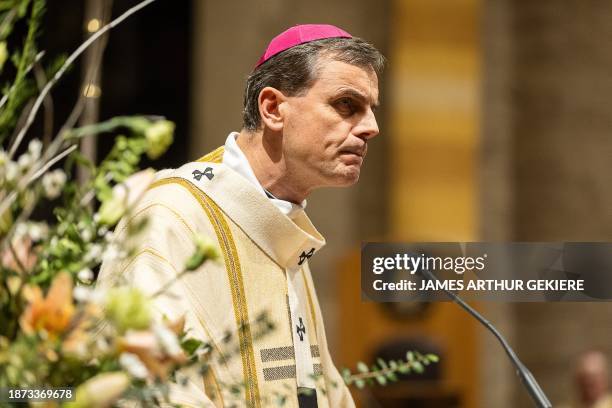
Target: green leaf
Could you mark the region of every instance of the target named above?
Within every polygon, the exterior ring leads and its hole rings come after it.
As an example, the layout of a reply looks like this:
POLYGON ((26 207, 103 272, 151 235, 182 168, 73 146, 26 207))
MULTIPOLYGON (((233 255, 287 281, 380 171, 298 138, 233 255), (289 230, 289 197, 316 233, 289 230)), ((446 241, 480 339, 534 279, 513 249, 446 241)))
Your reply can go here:
POLYGON ((386 375, 389 380, 394 382, 398 380, 398 379, 397 375, 393 372, 388 372, 386 375))
POLYGON ((362 372, 363 373, 367 373, 369 372, 369 368, 368 367, 365 363, 360 361, 359 363, 358 361, 357 367, 358 371, 362 372))
POLYGON ((341 370, 341 374, 344 381, 344 382, 348 384, 350 380, 351 375, 351 371, 349 369, 345 368, 341 370))
POLYGON ((410 371, 410 366, 406 364, 403 364, 398 367, 398 371, 403 374, 408 374, 410 371))
POLYGON ((355 382, 356 387, 360 389, 364 388, 365 384, 365 381, 361 379, 356 379, 355 382))
POLYGON ((185 351, 190 355, 194 353, 203 343, 202 341, 194 338, 190 338, 183 341, 182 340, 181 346, 183 349, 185 351))
POLYGON ((383 386, 387 384, 387 380, 385 376, 381 375, 377 376, 376 375, 376 379, 379 384, 383 386))
POLYGON ((423 373, 424 369, 423 365, 419 362, 418 361, 414 361, 412 364, 412 366, 415 372, 419 373, 419 374, 423 373))
POLYGON ((388 369, 388 365, 382 358, 378 358, 377 361, 378 365, 383 369, 388 369))
POLYGON ((415 357, 413 352, 412 351, 408 351, 406 355, 406 357, 407 361, 411 361, 410 362, 414 361, 415 357))
POLYGON ((436 363, 439 362, 439 356, 438 356, 434 354, 426 354, 425 358, 426 357, 430 362, 436 363))

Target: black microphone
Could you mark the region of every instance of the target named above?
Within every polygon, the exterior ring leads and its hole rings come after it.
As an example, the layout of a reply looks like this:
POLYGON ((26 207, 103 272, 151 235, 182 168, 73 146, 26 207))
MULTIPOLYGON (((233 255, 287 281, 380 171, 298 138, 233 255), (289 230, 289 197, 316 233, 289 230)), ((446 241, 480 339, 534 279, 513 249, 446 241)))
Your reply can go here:
MULTIPOLYGON (((444 288, 441 289, 455 302, 486 327, 498 340, 511 361, 514 365, 518 376, 530 395, 533 401, 538 408, 552 408, 552 405, 544 392, 541 388, 532 374, 525 365, 521 362, 516 354, 506 340, 496 328, 478 312, 466 303, 458 296, 454 293, 444 288)), ((422 273, 431 280, 438 281, 438 278, 430 271, 426 269, 421 269, 422 273)))

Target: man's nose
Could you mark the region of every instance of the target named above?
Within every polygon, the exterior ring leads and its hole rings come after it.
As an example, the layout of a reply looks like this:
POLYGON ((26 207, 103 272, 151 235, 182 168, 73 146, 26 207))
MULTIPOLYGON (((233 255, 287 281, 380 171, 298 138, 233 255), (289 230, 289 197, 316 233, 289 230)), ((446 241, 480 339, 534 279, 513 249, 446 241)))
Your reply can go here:
POLYGON ((379 130, 375 115, 372 109, 368 108, 367 112, 363 115, 360 121, 354 131, 355 135, 363 139, 368 140, 378 135, 379 134, 379 130))

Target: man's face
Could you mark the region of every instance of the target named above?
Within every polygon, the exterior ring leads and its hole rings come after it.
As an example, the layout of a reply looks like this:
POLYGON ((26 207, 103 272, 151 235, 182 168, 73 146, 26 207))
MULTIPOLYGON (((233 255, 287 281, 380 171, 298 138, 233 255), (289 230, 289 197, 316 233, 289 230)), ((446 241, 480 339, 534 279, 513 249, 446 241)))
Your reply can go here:
POLYGON ((312 86, 304 95, 289 97, 280 108, 284 114, 283 137, 283 151, 286 162, 287 170, 298 184, 310 188, 329 186, 346 186, 354 184, 359 178, 360 170, 367 151, 367 141, 377 135, 379 131, 373 111, 378 104, 378 81, 375 72, 322 56, 319 60, 318 76, 312 86))

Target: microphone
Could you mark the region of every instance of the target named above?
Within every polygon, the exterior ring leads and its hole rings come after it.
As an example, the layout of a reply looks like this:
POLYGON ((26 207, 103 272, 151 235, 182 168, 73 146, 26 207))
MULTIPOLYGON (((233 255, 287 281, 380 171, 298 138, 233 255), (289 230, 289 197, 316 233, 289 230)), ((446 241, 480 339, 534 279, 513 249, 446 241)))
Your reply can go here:
MULTIPOLYGON (((483 316, 470 306, 454 293, 444 288, 442 290, 456 303, 487 328, 497 339, 501 344, 504 350, 515 367, 517 375, 527 390, 537 408, 552 408, 552 405, 544 392, 539 385, 535 378, 525 365, 520 360, 514 351, 499 331, 487 320, 483 316)), ((420 270, 429 280, 438 281, 438 278, 430 271, 424 268, 420 270)))

